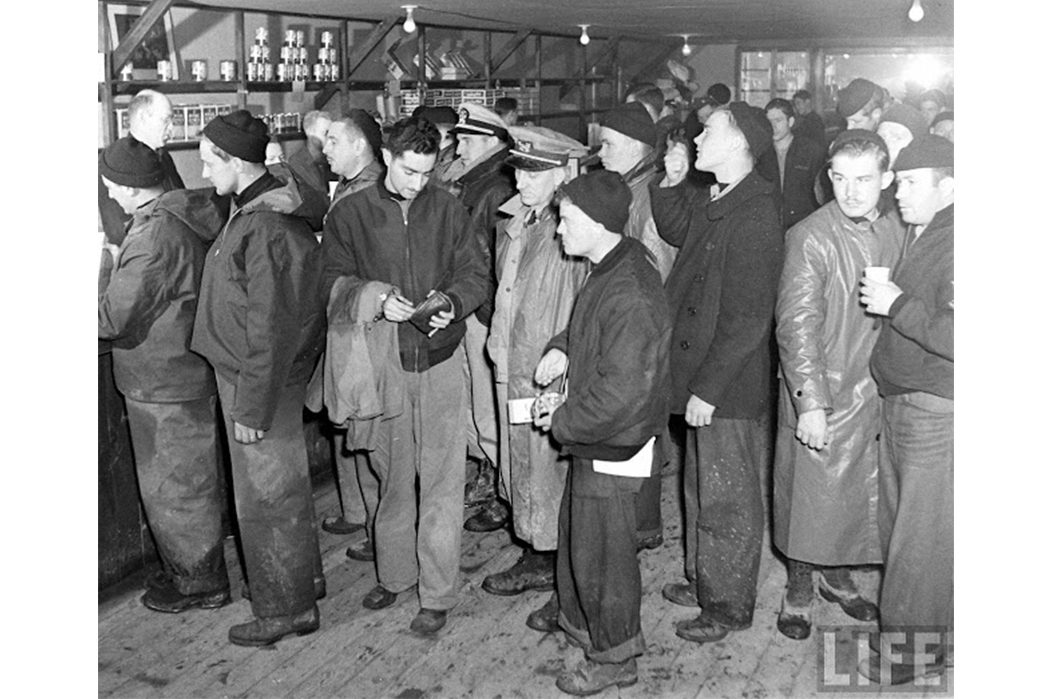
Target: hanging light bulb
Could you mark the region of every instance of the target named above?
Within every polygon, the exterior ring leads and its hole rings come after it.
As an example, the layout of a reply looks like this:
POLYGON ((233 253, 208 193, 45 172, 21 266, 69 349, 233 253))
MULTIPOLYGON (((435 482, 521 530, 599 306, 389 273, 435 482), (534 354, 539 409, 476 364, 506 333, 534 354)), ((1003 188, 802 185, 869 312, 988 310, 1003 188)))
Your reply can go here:
POLYGON ((684 44, 681 51, 683 56, 690 56, 692 53, 692 48, 689 43, 689 35, 683 35, 684 39, 684 44))
POLYGON ((417 28, 416 23, 413 17, 413 11, 419 6, 415 5, 404 5, 400 7, 406 11, 406 18, 403 24, 403 30, 407 33, 413 33, 417 28))
POLYGON ((922 20, 925 14, 920 0, 913 0, 911 7, 908 13, 909 19, 913 22, 918 22, 922 20))
POLYGON ((581 29, 581 34, 579 40, 580 44, 587 46, 590 42, 590 38, 588 32, 589 24, 582 24, 578 25, 581 29))

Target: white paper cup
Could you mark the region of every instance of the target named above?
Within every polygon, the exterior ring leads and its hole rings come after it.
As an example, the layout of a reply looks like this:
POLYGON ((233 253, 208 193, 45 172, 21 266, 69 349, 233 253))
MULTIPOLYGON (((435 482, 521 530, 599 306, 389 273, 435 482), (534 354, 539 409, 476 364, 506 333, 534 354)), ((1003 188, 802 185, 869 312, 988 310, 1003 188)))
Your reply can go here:
POLYGON ((869 279, 877 282, 886 283, 889 281, 890 267, 873 266, 869 266, 864 269, 864 276, 869 279))

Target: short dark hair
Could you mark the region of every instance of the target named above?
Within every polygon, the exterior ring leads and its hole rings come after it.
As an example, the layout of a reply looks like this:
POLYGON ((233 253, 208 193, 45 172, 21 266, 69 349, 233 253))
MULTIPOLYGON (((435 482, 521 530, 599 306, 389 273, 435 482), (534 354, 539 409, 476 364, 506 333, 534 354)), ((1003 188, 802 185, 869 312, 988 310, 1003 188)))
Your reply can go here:
POLYGON ((874 156, 879 169, 883 173, 889 170, 890 158, 888 150, 880 136, 868 131, 866 136, 853 134, 855 130, 849 130, 847 138, 837 138, 831 145, 828 155, 828 164, 832 162, 834 157, 839 154, 844 154, 851 157, 858 157, 865 154, 870 154, 874 156))
POLYGON ((393 157, 402 156, 405 152, 410 151, 423 155, 438 153, 441 136, 439 130, 434 124, 423 117, 412 117, 393 123, 386 131, 383 147, 387 149, 393 157))
POLYGON ((779 98, 774 98, 768 102, 765 108, 765 112, 768 113, 772 109, 776 109, 781 111, 789 118, 794 118, 795 114, 793 106, 787 99, 779 98))
POLYGON ((653 110, 658 115, 663 111, 665 103, 664 95, 661 89, 654 84, 640 83, 634 87, 629 91, 628 96, 653 110))
POLYGON ((509 97, 503 97, 496 100, 493 106, 494 111, 502 118, 509 113, 518 109, 518 102, 516 99, 509 97))
POLYGON ((793 95, 793 99, 799 99, 811 101, 812 97, 811 93, 805 89, 801 89, 796 91, 793 95))

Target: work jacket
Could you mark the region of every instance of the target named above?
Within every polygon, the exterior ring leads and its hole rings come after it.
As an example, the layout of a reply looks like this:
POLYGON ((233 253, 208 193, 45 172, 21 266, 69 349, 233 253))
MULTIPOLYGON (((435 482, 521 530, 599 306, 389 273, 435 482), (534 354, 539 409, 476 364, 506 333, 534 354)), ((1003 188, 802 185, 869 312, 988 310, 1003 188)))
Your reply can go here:
POLYGON ((321 259, 319 247, 302 207, 302 199, 293 180, 284 184, 274 176, 269 188, 240 207, 233 203, 228 222, 209 253, 204 271, 192 347, 209 360, 218 374, 235 385, 235 404, 223 406, 235 422, 253 429, 269 430, 284 386, 308 381, 324 341, 325 307, 320 293, 321 259))
POLYGON ((762 176, 777 185, 783 225, 785 231, 816 210, 818 205, 815 193, 815 182, 826 162, 826 152, 814 141, 799 135, 795 135, 786 153, 785 162, 781 165, 775 148, 771 146, 760 161, 762 176), (782 188, 780 182, 780 172, 782 168, 784 173, 782 188))
POLYGON ((657 169, 656 153, 654 151, 622 176, 632 193, 628 220, 624 230, 626 236, 637 239, 645 245, 653 255, 659 273, 663 282, 667 279, 679 250, 664 240, 658 233, 651 211, 649 188, 651 182, 658 181, 663 172, 657 169))
POLYGON ((327 299, 337 277, 348 277, 350 281, 382 281, 394 285, 408 301, 418 306, 433 289, 445 293, 452 303, 455 316, 449 326, 429 336, 408 322, 399 323, 399 355, 404 369, 413 372, 424 371, 450 358, 464 335, 464 320, 487 296, 491 280, 482 258, 478 234, 462 204, 446 191, 435 187, 425 187, 413 201, 401 202, 389 192, 381 180, 344 198, 333 207, 326 221, 322 244, 324 260, 323 295, 327 299))
POLYGON ((681 249, 665 286, 674 320, 671 347, 671 412, 682 415, 691 394, 716 407, 715 418, 753 419, 764 415, 768 408, 772 382, 770 340, 775 300, 783 254, 783 236, 771 184, 752 171, 729 191, 715 201, 686 181, 667 189, 650 184, 652 211, 661 236, 681 249))
POLYGON ((584 458, 622 461, 631 458, 640 448, 664 429, 668 415, 669 376, 668 367, 670 317, 664 290, 648 249, 636 240, 625 237, 593 267, 577 296, 568 327, 549 342, 548 349, 561 349, 569 358, 566 401, 552 414, 551 432, 567 453, 584 458))
POLYGON ((774 473, 774 542, 787 557, 821 565, 862 565, 882 562, 877 524, 880 397, 870 373, 870 355, 881 324, 859 304, 860 281, 866 266, 894 267, 899 254, 903 227, 895 213, 882 214, 873 222, 854 223, 833 200, 788 231, 785 240, 786 253, 776 305, 776 332, 783 378, 779 394, 778 433, 774 473), (798 414, 819 409, 826 410, 830 443, 818 452, 800 443, 795 434, 798 414))
POLYGON ((220 232, 223 221, 223 210, 211 189, 191 190, 180 189, 165 193, 136 210, 131 219, 114 268, 98 303, 99 338, 112 341, 114 378, 118 388, 127 398, 141 402, 183 402, 213 395, 216 389, 211 369, 205 359, 189 349, 207 248, 220 232))

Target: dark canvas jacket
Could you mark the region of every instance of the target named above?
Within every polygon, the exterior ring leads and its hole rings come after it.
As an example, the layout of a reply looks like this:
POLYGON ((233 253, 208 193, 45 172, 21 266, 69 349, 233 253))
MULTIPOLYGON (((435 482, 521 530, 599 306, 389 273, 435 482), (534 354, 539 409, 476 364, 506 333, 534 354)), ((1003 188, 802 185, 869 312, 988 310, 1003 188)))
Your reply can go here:
POLYGON ((482 257, 478 233, 461 203, 446 191, 436 187, 425 187, 405 211, 381 181, 345 197, 332 208, 326 220, 322 245, 324 260, 323 295, 326 299, 338 277, 348 277, 351 282, 382 281, 396 286, 404 297, 416 305, 422 302, 433 288, 446 293, 453 303, 455 318, 449 326, 429 337, 409 322, 399 323, 399 351, 403 369, 413 372, 425 371, 452 356, 465 331, 464 319, 489 295, 490 277, 482 257))
POLYGON ((779 163, 775 148, 771 146, 760 161, 760 172, 764 178, 777 185, 783 225, 786 230, 816 210, 819 206, 814 193, 815 183, 826 161, 826 152, 816 142, 802 136, 795 135, 785 157, 783 189, 779 189, 781 164, 779 163))
POLYGON ((197 307, 198 293, 208 247, 217 236, 224 221, 223 210, 211 189, 193 190, 180 189, 163 194, 137 210, 131 219, 114 269, 98 304, 99 338, 112 340, 114 377, 118 388, 127 398, 141 402, 182 402, 206 397, 215 394, 214 378, 207 362, 189 348, 197 307))
POLYGON ((672 393, 671 412, 682 415, 691 394, 716 407, 716 417, 751 419, 763 415, 768 408, 772 383, 770 340, 777 286, 783 258, 783 235, 771 184, 752 171, 729 192, 715 202, 686 182, 669 189, 650 184, 652 212, 661 236, 681 249, 665 286, 674 320, 671 349, 672 393))
POLYGON ((234 206, 224 229, 207 256, 191 348, 209 359, 216 372, 236 386, 235 405, 225 407, 235 422, 254 429, 269 430, 283 386, 307 382, 323 345, 326 309, 320 294, 321 260, 319 245, 301 211, 302 200, 293 181, 285 184, 273 177, 271 187, 241 207, 234 206))
MULTIPOLYGON (((510 154, 508 148, 503 148, 476 165, 457 180, 457 185, 461 188, 460 199, 468 211, 480 235, 484 258, 489 274, 493 278, 496 256, 495 245, 497 221, 505 217, 497 211, 515 192, 513 171, 504 163, 510 154)), ((476 316, 484 325, 489 326, 492 317, 494 288, 491 283, 488 297, 476 312, 476 316)))
POLYGON ((953 400, 954 344, 954 272, 953 251, 954 209, 953 205, 938 212, 916 240, 909 229, 903 251, 891 278, 903 291, 890 308, 872 354, 871 363, 872 374, 878 383, 880 392, 886 396, 919 391, 953 400))
POLYGON ((549 342, 547 349, 557 348, 566 353, 569 359, 567 400, 552 416, 552 434, 567 453, 586 458, 620 461, 631 457, 650 439, 663 431, 668 415, 669 376, 668 365, 670 317, 662 282, 647 248, 637 240, 624 237, 591 271, 575 302, 568 327, 549 342))
MULTIPOLYGON (((99 174, 98 179, 99 213, 103 229, 109 242, 116 245, 122 244, 123 238, 127 231, 126 226, 131 217, 127 215, 117 203, 109 197, 108 192, 99 174)), ((177 189, 183 189, 185 186, 168 151, 164 148, 160 148, 157 152, 164 175, 162 185, 164 191, 171 191, 177 189)))

